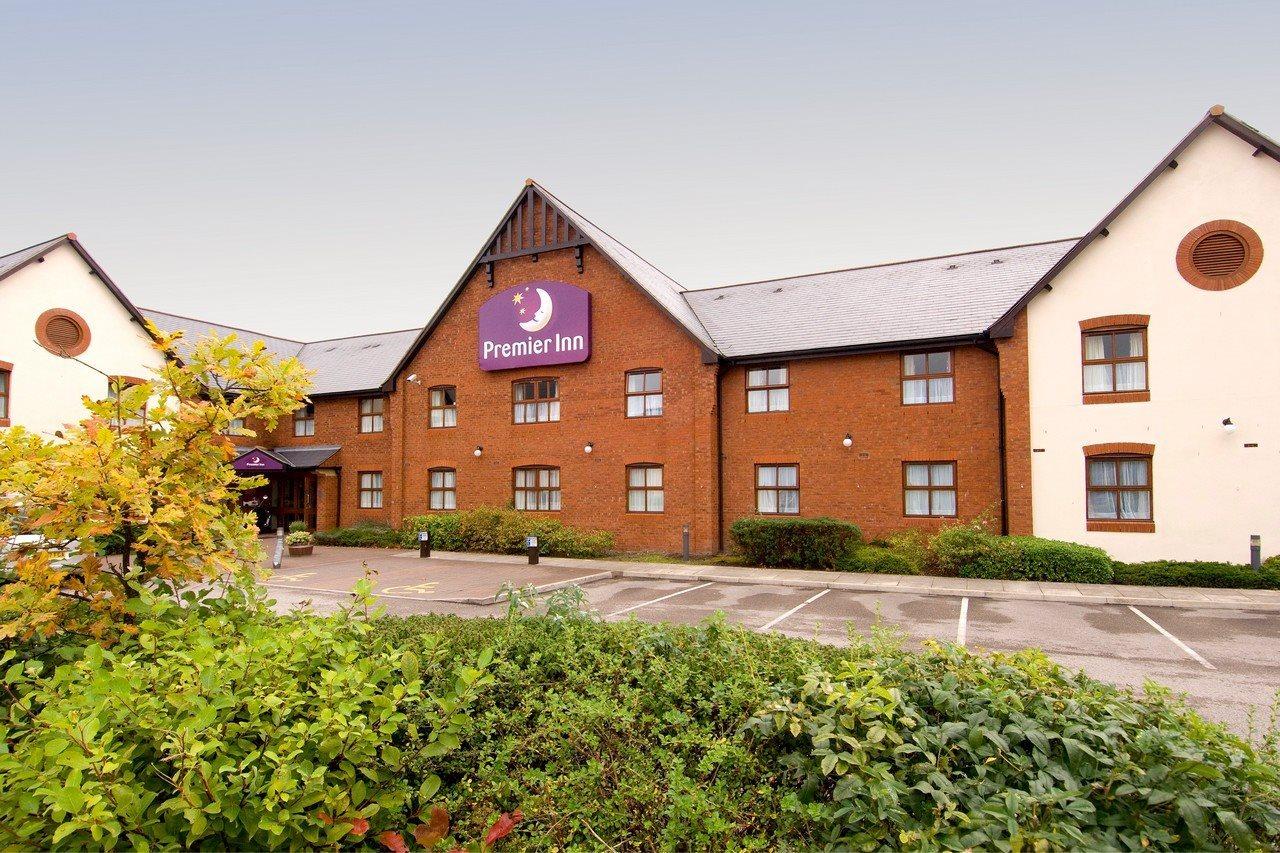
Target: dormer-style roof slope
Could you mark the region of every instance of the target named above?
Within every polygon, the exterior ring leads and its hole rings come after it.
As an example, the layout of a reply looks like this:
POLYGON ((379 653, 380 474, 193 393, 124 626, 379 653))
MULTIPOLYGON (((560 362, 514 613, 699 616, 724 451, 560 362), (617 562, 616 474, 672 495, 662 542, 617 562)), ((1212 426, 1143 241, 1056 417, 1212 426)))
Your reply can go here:
POLYGON ((277 337, 253 331, 143 308, 145 315, 163 332, 184 331, 185 337, 179 344, 179 355, 183 355, 195 340, 208 335, 226 336, 234 333, 243 342, 262 340, 269 351, 280 357, 295 357, 316 374, 310 396, 349 394, 365 392, 377 393, 389 385, 393 370, 421 330, 412 329, 306 342, 277 337))

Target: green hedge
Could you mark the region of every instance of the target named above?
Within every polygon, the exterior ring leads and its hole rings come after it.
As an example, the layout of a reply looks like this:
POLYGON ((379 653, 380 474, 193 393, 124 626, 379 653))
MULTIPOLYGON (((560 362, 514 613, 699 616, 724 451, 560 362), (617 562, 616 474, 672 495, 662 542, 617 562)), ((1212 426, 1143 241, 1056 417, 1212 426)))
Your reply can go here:
POLYGON ((990 534, 977 525, 962 525, 941 530, 930 542, 935 561, 944 574, 954 574, 961 577, 1018 580, 1087 583, 1109 583, 1112 579, 1112 565, 1109 556, 1102 549, 1071 543, 1033 537, 1001 537, 990 534))
POLYGON ((1183 586, 1217 588, 1263 589, 1280 589, 1280 561, 1273 557, 1265 562, 1260 572, 1253 570, 1251 566, 1219 562, 1197 561, 1184 562, 1172 561, 1155 561, 1140 563, 1114 562, 1114 582, 1119 584, 1165 586, 1183 586))
POLYGON ((815 569, 834 569, 859 543, 862 537, 859 528, 852 523, 830 518, 763 518, 753 517, 737 520, 731 526, 730 531, 744 557, 753 564, 774 567, 780 566, 815 569))
POLYGON ((411 546, 406 544, 404 535, 390 526, 372 523, 362 523, 350 527, 316 532, 313 537, 315 544, 333 546, 402 548, 411 546))
MULTIPOLYGON (((508 841, 510 849, 530 850, 1089 849, 1212 849, 1274 844, 1280 828, 1280 775, 1271 746, 1258 750, 1159 691, 1137 695, 1061 668, 1039 652, 987 656, 939 646, 914 654, 887 640, 858 641, 846 650, 726 627, 721 621, 685 626, 537 619, 500 620, 416 617, 380 623, 383 640, 421 652, 444 645, 449 657, 474 658, 477 649, 495 647, 494 682, 475 702, 459 749, 438 761, 408 758, 409 786, 429 772, 444 778, 441 794, 460 837, 478 837, 495 814, 519 807, 527 817, 508 841)), ((442 672, 426 678, 427 692, 450 677, 442 672)))
POLYGON ((843 571, 869 573, 908 575, 920 575, 920 568, 902 553, 889 547, 868 545, 851 550, 846 557, 839 561, 837 568, 843 571))
POLYGON ((490 553, 524 553, 525 536, 538 536, 542 555, 581 558, 604 557, 612 551, 614 542, 612 533, 577 530, 553 518, 526 515, 513 509, 479 508, 471 510, 405 517, 401 530, 375 523, 367 523, 315 533, 315 543, 322 545, 364 547, 417 548, 419 532, 430 531, 433 550, 464 551, 490 553))

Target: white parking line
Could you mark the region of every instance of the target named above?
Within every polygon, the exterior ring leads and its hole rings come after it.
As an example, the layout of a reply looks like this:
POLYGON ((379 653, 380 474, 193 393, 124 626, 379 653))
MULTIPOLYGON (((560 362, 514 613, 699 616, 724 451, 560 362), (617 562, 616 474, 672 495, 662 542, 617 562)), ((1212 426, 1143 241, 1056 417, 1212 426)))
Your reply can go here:
POLYGON ((962 597, 957 629, 957 645, 965 648, 967 639, 967 621, 969 597, 962 597))
POLYGON ((1206 668, 1212 670, 1217 668, 1195 651, 1165 629, 1137 608, 1131 605, 1128 608, 1187 654, 1206 668))
POLYGON ((655 599, 630 606, 613 612, 607 615, 610 617, 621 615, 639 608, 658 603, 680 595, 710 586, 712 582, 706 582, 693 587, 683 589, 655 599))
POLYGON ((821 598, 832 590, 828 588, 819 592, 800 604, 775 618, 760 628, 759 631, 766 631, 772 629, 773 627, 815 601, 821 598))

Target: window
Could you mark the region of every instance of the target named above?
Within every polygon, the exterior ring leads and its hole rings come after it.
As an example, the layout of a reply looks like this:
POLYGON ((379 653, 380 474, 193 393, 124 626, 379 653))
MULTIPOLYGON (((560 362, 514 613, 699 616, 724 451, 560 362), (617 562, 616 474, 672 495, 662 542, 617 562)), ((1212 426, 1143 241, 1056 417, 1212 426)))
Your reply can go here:
POLYGON ((383 504, 383 474, 379 472, 360 472, 359 477, 359 507, 367 509, 382 508, 383 504))
POLYGON ((954 402, 954 380, 951 351, 903 354, 901 367, 902 403, 908 405, 954 402))
POLYGON ((246 427, 245 419, 241 418, 232 418, 229 423, 228 427, 225 434, 230 435, 239 435, 238 431, 244 430, 246 427))
POLYGON ((560 421, 560 404, 558 392, 558 380, 553 378, 523 380, 513 383, 513 419, 515 424, 560 421))
POLYGON ((430 389, 429 394, 430 415, 429 426, 433 428, 457 427, 456 395, 456 388, 452 386, 441 386, 430 389))
POLYGON ((956 464, 952 462, 909 462, 904 464, 904 514, 908 516, 931 517, 953 517, 957 516, 956 464))
POLYGON ((456 510, 456 470, 451 468, 434 468, 429 471, 429 507, 433 510, 456 510))
POLYGON ((311 402, 294 411, 293 419, 293 433, 295 437, 310 437, 315 435, 315 406, 311 402))
POLYGON ((648 417, 657 417, 663 415, 662 371, 658 370, 629 371, 626 375, 626 414, 627 418, 648 417))
POLYGON ((1085 394, 1148 391, 1147 374, 1146 328, 1122 328, 1083 332, 1083 389, 1085 394))
POLYGON ((385 397, 368 397, 360 399, 360 419, 359 432, 364 433, 377 433, 384 431, 384 419, 385 397))
POLYGON ((786 365, 773 365, 749 369, 747 375, 747 410, 751 413, 781 411, 789 411, 789 371, 786 365))
POLYGON ((5 362, 0 362, 0 426, 7 426, 10 418, 10 408, 9 404, 11 383, 12 365, 5 362))
POLYGON ((639 464, 627 466, 627 508, 629 512, 652 513, 660 513, 664 511, 663 466, 650 464, 639 464))
POLYGON ((1125 521, 1152 522, 1152 497, 1151 456, 1114 455, 1088 458, 1086 462, 1087 470, 1087 520, 1092 521, 1125 521))
POLYGON ((513 469, 513 489, 514 505, 517 510, 559 511, 561 506, 560 469, 553 467, 524 467, 513 469))
POLYGON ((799 514, 798 466, 793 464, 788 465, 756 465, 756 476, 757 512, 764 514, 799 514))

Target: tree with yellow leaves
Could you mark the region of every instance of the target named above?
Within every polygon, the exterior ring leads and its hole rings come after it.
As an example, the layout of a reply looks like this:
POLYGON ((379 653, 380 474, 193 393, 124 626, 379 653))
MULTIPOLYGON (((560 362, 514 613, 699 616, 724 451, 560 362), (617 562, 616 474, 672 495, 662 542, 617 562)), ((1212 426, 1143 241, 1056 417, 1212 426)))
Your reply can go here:
POLYGON ((0 640, 27 639, 72 632, 104 639, 119 629, 128 630, 128 603, 138 585, 196 582, 253 570, 262 555, 252 518, 238 508, 241 491, 264 484, 265 479, 238 477, 230 464, 236 453, 227 433, 255 434, 232 423, 262 423, 268 429, 303 404, 311 376, 295 358, 277 359, 259 342, 238 346, 235 337, 200 339, 180 360, 176 355, 177 335, 158 335, 158 346, 170 357, 152 380, 114 388, 111 400, 84 400, 88 417, 48 440, 17 426, 0 434, 0 640))

